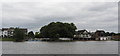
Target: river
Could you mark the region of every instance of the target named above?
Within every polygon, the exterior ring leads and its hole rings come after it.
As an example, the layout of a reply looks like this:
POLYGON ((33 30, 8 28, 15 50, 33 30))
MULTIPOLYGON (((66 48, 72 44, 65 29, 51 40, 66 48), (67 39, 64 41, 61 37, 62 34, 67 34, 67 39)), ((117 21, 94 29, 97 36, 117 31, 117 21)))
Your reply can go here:
POLYGON ((2 44, 2 53, 5 54, 118 54, 118 42, 116 41, 84 41, 68 42, 48 42, 36 41, 20 42, 11 42, 3 41, 2 44))

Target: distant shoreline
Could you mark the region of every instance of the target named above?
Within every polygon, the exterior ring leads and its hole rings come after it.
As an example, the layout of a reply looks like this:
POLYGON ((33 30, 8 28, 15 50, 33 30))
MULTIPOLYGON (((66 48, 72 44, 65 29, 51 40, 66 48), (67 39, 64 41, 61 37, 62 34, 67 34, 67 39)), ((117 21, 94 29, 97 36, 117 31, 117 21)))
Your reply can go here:
MULTIPOLYGON (((33 41, 36 42, 34 41, 39 42, 37 41, 46 42, 69 42, 82 41, 120 41, 120 40, 27 40, 29 41, 33 41)), ((0 38, 0 41, 7 41, 20 42, 27 42, 25 40, 23 41, 15 41, 15 39, 13 38, 0 38)))

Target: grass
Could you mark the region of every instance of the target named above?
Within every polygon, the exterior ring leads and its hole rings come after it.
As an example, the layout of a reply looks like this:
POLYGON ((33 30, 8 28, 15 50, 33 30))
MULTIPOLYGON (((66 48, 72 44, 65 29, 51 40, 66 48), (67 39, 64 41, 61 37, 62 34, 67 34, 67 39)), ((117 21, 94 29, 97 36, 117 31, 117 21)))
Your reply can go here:
POLYGON ((114 39, 114 41, 120 41, 120 39, 114 39))
POLYGON ((15 41, 15 39, 13 38, 0 38, 0 41, 15 41))

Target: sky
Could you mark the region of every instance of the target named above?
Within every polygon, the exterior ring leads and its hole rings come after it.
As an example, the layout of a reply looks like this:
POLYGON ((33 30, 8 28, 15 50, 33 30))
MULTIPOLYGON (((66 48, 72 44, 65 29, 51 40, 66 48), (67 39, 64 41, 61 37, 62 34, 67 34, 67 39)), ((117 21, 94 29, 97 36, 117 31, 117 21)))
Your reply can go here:
POLYGON ((51 22, 57 22, 57 21, 61 22, 74 23, 76 25, 77 29, 78 30, 87 29, 89 31, 97 31, 95 30, 100 29, 111 32, 118 32, 118 3, 116 2, 15 2, 13 3, 4 3, 2 4, 2 8, 0 11, 0 13, 2 9, 2 21, 1 23, 2 23, 1 29, 3 27, 13 27, 28 28, 29 31, 35 31, 33 32, 39 31, 41 27, 50 23, 51 22))

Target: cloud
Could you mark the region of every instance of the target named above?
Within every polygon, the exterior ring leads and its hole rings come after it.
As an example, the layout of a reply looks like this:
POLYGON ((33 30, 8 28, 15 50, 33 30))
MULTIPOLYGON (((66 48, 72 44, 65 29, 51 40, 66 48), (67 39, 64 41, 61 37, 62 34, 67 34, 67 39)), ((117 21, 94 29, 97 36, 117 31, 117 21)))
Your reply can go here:
POLYGON ((5 3, 2 5, 3 19, 2 23, 3 27, 8 27, 12 26, 16 27, 14 26, 25 27, 29 29, 29 30, 38 31, 39 31, 40 28, 45 25, 49 23, 54 21, 57 22, 55 21, 67 22, 71 23, 71 22, 75 23, 76 27, 77 25, 78 30, 81 29, 87 29, 91 31, 93 31, 97 29, 103 29, 107 31, 111 31, 118 32, 118 9, 117 2, 38 2, 40 3, 36 2, 23 2, 17 3, 18 2, 14 3, 5 3))

